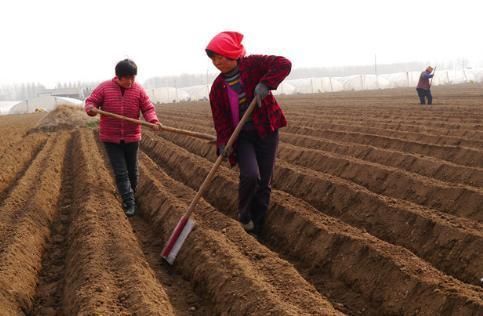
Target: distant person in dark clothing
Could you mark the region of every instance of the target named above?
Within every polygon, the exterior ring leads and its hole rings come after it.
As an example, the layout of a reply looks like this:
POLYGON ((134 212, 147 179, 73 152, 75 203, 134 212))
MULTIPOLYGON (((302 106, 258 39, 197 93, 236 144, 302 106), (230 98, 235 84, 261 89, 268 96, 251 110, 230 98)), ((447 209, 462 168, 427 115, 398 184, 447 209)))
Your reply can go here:
POLYGON ((420 100, 420 104, 422 105, 426 104, 426 97, 428 102, 427 104, 430 105, 432 104, 432 97, 430 89, 431 87, 430 78, 433 78, 434 74, 433 72, 433 68, 430 66, 428 66, 425 71, 422 72, 420 76, 418 84, 416 89, 420 100))

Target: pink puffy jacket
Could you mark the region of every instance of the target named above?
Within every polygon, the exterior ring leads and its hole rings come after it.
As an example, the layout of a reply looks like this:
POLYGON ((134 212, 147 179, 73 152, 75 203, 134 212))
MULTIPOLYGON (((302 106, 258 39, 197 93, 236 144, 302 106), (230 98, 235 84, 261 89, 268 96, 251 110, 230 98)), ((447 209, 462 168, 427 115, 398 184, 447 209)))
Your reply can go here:
MULTIPOLYGON (((99 108, 103 110, 136 119, 139 119, 140 110, 145 120, 151 123, 159 123, 154 107, 143 88, 136 81, 131 88, 124 90, 124 96, 122 93, 121 88, 118 84, 116 78, 111 79, 100 84, 85 101, 85 111, 89 112, 92 107, 99 108)), ((99 132, 101 141, 106 142, 118 143, 122 140, 127 143, 140 141, 141 137, 141 126, 133 123, 101 115, 99 132)))

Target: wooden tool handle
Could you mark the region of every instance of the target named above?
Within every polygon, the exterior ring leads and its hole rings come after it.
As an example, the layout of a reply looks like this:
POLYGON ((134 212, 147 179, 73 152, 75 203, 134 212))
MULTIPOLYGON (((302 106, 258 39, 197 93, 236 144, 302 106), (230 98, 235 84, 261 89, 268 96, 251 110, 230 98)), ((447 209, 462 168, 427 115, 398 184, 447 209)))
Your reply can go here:
POLYGON ((103 115, 108 116, 122 120, 128 121, 136 124, 143 125, 149 127, 154 127, 156 124, 151 123, 135 119, 124 116, 110 112, 105 111, 95 108, 94 107, 93 111, 103 115))
POLYGON ((94 107, 93 111, 98 113, 104 115, 123 120, 131 122, 136 124, 143 125, 149 127, 160 126, 160 130, 171 132, 182 134, 207 140, 211 142, 216 142, 216 137, 208 134, 197 132, 171 127, 166 126, 160 123, 159 125, 131 118, 110 112, 105 111, 95 108, 94 107))
POLYGON ((203 139, 216 143, 216 137, 208 134, 197 132, 171 127, 166 126, 161 124, 161 130, 175 133, 182 134, 203 139))
MULTIPOLYGON (((220 153, 212 168, 202 184, 199 189, 192 201, 187 210, 183 216, 187 218, 191 215, 198 201, 208 187, 218 168, 224 158, 222 153, 220 153)), ((224 149, 229 151, 236 140, 243 126, 252 112, 255 107, 257 102, 256 98, 254 98, 235 129, 228 141, 224 149)))
POLYGON ((436 65, 435 68, 433 70, 433 76, 430 81, 429 85, 431 88, 433 81, 433 80, 437 67, 436 65))

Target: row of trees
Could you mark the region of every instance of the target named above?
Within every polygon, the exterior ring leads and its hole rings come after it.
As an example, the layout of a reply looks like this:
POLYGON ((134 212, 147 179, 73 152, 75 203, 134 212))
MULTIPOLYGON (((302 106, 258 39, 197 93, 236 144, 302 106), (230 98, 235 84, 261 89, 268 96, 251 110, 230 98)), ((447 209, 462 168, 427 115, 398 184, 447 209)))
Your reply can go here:
MULTIPOLYGON (((306 68, 299 68, 293 69, 288 79, 297 79, 315 77, 331 77, 348 76, 358 74, 375 74, 375 66, 377 66, 377 73, 381 74, 412 71, 422 71, 427 65, 426 63, 416 62, 409 62, 407 63, 383 64, 373 65, 306 68)), ((143 84, 145 88, 149 89, 161 87, 175 87, 179 88, 200 85, 207 85, 211 84, 217 75, 217 73, 209 73, 208 71, 204 74, 184 74, 177 76, 171 76, 155 77, 147 79, 143 84)), ((0 100, 22 100, 38 96, 45 88, 41 83, 22 83, 17 85, 0 86, 0 100)), ((84 94, 88 94, 99 82, 78 82, 69 82, 57 83, 55 89, 70 88, 80 89, 84 94)), ((471 66, 467 59, 462 58, 455 60, 442 62, 437 65, 439 69, 451 69, 456 68, 461 69, 465 69, 471 66)))
POLYGON ((9 85, 0 87, 0 100, 22 100, 37 96, 41 91, 45 90, 45 88, 42 84, 38 83, 23 83, 21 84, 9 85))
POLYGON ((206 74, 182 74, 178 76, 171 76, 155 77, 147 79, 144 83, 144 87, 148 89, 163 87, 178 87, 178 88, 198 85, 209 84, 214 80, 217 74, 211 74, 207 72, 206 74))
MULTIPOLYGON (((19 83, 21 84, 16 84, 0 86, 0 101, 11 100, 23 100, 36 97, 46 91, 46 87, 39 83, 19 83)), ((79 90, 87 93, 92 90, 92 88, 96 86, 98 82, 84 82, 78 81, 76 82, 68 82, 58 83, 55 85, 55 89, 79 89, 79 90)))
MULTIPOLYGON (((376 74, 387 74, 400 72, 423 71, 430 63, 416 62, 406 62, 404 63, 382 64, 351 66, 297 68, 293 69, 291 73, 287 79, 298 79, 316 77, 339 77, 355 75, 376 74)), ((174 76, 154 77, 149 79, 144 82, 145 88, 171 87, 175 87, 179 88, 197 85, 209 85, 218 74, 208 73, 202 74, 183 74, 179 76, 174 76)), ((472 66, 468 59, 462 58, 453 60, 437 62, 431 66, 436 66, 440 69, 466 69, 472 66)))
MULTIPOLYGON (((293 69, 290 75, 287 79, 295 79, 315 77, 331 77, 346 76, 358 74, 374 74, 374 65, 366 65, 362 66, 351 66, 308 68, 299 68, 293 69)), ((144 88, 173 87, 179 87, 177 88, 199 85, 211 84, 211 83, 218 74, 208 73, 204 74, 183 74, 179 76, 173 76, 155 77, 147 79, 144 83, 144 88)), ((420 62, 410 62, 408 63, 386 64, 377 65, 378 74, 413 71, 419 71, 428 66, 420 62)))

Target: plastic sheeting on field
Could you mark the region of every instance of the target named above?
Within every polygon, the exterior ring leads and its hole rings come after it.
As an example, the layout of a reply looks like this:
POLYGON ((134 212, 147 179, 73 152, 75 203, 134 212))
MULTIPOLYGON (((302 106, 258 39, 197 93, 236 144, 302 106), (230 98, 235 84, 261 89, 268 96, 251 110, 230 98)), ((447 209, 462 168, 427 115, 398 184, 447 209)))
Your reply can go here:
POLYGON ((21 102, 22 101, 0 101, 0 115, 4 115, 9 114, 10 109, 15 105, 21 102))
POLYGON ((292 93, 285 93, 288 94, 295 94, 299 93, 303 94, 331 92, 343 90, 343 84, 335 78, 324 77, 322 78, 313 77, 315 78, 309 78, 288 80, 283 83, 291 86, 295 88, 292 93))
POLYGON ((40 96, 38 97, 19 102, 11 107, 8 114, 17 114, 32 113, 36 111, 36 110, 51 111, 57 108, 57 106, 62 105, 82 106, 83 102, 77 99, 65 97, 49 96, 40 96))
POLYGON ((272 92, 276 95, 290 95, 295 93, 296 89, 294 86, 286 82, 282 82, 279 86, 277 90, 276 90, 272 92))
POLYGON ((185 91, 177 88, 171 87, 159 87, 161 88, 149 89, 145 89, 148 95, 153 103, 171 103, 190 100, 190 95, 185 91))
MULTIPOLYGON (((307 94, 343 91, 354 91, 382 89, 412 87, 416 88, 421 72, 416 71, 377 75, 371 74, 366 74, 338 77, 318 77, 286 80, 281 83, 276 91, 272 91, 276 95, 307 94)), ((199 85, 178 89, 170 87, 146 90, 154 103, 170 103, 174 101, 199 100, 207 100, 210 89, 210 85, 199 85)), ((436 86, 441 85, 465 83, 478 83, 483 82, 483 69, 447 70, 443 70, 437 69, 432 84, 436 86)))
POLYGON ((352 75, 354 76, 338 77, 331 78, 332 81, 336 81, 341 87, 340 89, 336 89, 327 91, 324 92, 341 91, 356 91, 365 90, 384 89, 391 88, 391 82, 386 78, 382 76, 370 75, 352 75))
POLYGON ((210 85, 195 85, 197 86, 192 86, 179 89, 185 92, 189 95, 189 100, 194 101, 208 100, 207 99, 211 88, 210 85))

